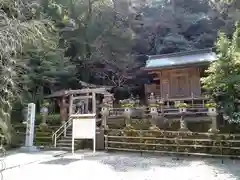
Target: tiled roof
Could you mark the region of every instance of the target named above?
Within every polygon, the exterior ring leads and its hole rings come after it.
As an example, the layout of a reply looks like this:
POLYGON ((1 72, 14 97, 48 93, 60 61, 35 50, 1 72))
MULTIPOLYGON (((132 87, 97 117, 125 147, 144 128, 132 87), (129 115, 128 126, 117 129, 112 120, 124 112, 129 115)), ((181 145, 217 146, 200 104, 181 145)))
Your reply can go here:
POLYGON ((210 50, 212 49, 205 49, 203 50, 193 51, 176 53, 160 55, 149 56, 149 59, 147 60, 145 68, 147 69, 156 68, 172 67, 176 66, 192 64, 206 63, 214 61, 218 58, 217 57, 215 53, 210 50))

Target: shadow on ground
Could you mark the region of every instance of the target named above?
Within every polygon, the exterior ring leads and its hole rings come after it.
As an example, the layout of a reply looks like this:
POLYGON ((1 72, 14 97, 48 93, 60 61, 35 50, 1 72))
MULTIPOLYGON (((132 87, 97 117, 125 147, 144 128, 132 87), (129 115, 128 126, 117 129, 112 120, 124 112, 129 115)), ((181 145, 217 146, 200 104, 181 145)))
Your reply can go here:
POLYGON ((74 162, 76 162, 80 160, 81 159, 67 158, 60 158, 52 160, 39 163, 40 164, 55 165, 68 165, 74 162))
POLYGON ((216 180, 220 178, 217 177, 227 177, 227 179, 232 179, 236 180, 240 179, 240 173, 239 169, 240 165, 240 161, 236 160, 224 160, 222 163, 222 159, 208 159, 188 157, 181 157, 179 158, 166 156, 154 155, 147 155, 141 156, 140 154, 124 153, 95 153, 97 154, 88 153, 83 155, 80 152, 79 156, 68 156, 40 163, 41 164, 65 165, 69 165, 72 163, 78 162, 83 164, 87 162, 97 165, 96 168, 101 166, 101 164, 107 166, 116 172, 131 172, 136 171, 140 172, 145 171, 159 171, 157 170, 163 171, 167 170, 171 172, 178 171, 183 171, 192 174, 196 173, 197 174, 204 172, 211 174, 211 177, 216 176, 216 180))
POLYGON ((199 168, 205 168, 214 173, 219 174, 228 174, 240 180, 240 173, 239 169, 240 165, 240 161, 236 160, 224 159, 225 160, 214 158, 206 158, 184 157, 179 158, 166 156, 154 155, 146 155, 142 156, 139 154, 123 153, 117 154, 119 153, 103 153, 105 154, 94 155, 90 155, 84 156, 84 160, 93 161, 104 164, 109 166, 116 171, 124 172, 138 170, 148 170, 154 168, 169 168, 173 169, 182 168, 189 168, 189 170, 196 170, 199 168))

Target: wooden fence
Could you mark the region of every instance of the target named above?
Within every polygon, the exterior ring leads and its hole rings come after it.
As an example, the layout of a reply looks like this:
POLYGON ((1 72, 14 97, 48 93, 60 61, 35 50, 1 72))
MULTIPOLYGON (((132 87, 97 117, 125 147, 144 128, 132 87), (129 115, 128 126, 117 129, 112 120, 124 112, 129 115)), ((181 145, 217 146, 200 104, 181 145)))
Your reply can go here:
POLYGON ((139 152, 156 152, 162 154, 188 155, 202 156, 219 157, 227 157, 240 158, 240 134, 223 134, 201 133, 184 132, 176 131, 162 131, 140 130, 126 130, 114 129, 110 129, 105 131, 105 149, 108 150, 126 151, 139 152))

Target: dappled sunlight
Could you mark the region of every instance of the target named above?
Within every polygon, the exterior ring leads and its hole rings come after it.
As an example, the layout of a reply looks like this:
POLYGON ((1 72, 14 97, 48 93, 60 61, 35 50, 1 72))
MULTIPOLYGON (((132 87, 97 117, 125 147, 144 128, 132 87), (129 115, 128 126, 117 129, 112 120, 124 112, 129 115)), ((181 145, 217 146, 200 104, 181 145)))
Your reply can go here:
POLYGON ((66 155, 66 157, 58 158, 53 158, 47 161, 42 162, 8 170, 4 174, 4 178, 10 180, 15 179, 20 176, 25 180, 36 179, 48 179, 52 178, 60 180, 68 178, 72 180, 82 179, 91 180, 96 179, 113 180, 130 180, 134 179, 143 180, 159 180, 160 177, 166 180, 210 180, 238 180, 240 175, 238 168, 237 169, 239 162, 227 160, 222 164, 220 159, 205 159, 185 158, 181 158, 178 160, 171 157, 151 156, 141 156, 138 154, 124 154, 126 153, 116 154, 102 153, 94 155, 89 153, 85 156, 81 154, 71 155, 66 155))

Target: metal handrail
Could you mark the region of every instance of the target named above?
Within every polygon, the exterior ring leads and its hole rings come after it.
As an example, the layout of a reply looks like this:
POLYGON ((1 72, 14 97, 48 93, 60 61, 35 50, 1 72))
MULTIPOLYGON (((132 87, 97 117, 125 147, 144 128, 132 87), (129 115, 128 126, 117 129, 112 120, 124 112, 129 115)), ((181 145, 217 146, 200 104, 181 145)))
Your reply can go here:
POLYGON ((72 117, 70 117, 67 122, 66 122, 55 131, 52 136, 52 142, 54 139, 54 147, 56 147, 57 142, 57 138, 60 137, 64 132, 64 136, 66 136, 66 134, 67 128, 71 126, 72 124, 72 117))

